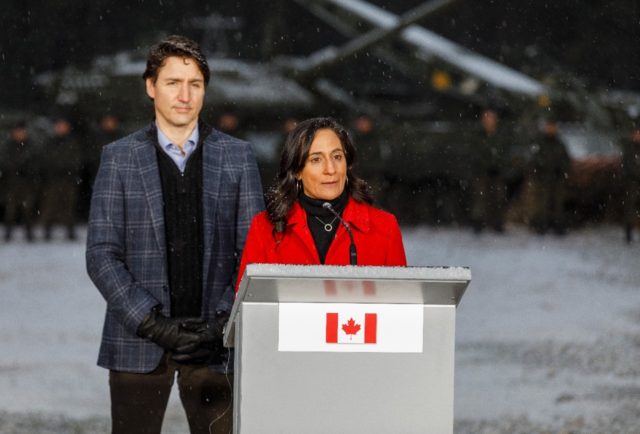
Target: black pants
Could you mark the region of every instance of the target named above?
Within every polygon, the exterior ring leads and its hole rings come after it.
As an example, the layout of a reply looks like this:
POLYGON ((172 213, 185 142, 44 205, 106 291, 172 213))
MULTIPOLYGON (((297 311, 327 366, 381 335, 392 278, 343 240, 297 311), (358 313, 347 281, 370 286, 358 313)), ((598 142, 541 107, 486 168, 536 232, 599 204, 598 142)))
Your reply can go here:
POLYGON ((157 369, 147 374, 141 374, 111 371, 109 378, 111 400, 112 434, 160 434, 165 411, 176 372, 181 401, 186 413, 191 434, 230 434, 232 429, 232 392, 233 376, 216 372, 205 365, 188 365, 176 363, 166 354, 157 369))

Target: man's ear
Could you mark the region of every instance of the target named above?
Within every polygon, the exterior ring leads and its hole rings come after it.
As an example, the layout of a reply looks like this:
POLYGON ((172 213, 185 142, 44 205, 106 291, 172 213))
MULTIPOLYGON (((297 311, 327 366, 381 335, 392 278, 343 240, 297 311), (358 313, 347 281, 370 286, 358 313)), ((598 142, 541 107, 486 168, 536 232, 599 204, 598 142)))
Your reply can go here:
POLYGON ((153 100, 155 97, 155 82, 151 79, 153 78, 147 78, 145 81, 146 87, 146 91, 149 98, 153 100))

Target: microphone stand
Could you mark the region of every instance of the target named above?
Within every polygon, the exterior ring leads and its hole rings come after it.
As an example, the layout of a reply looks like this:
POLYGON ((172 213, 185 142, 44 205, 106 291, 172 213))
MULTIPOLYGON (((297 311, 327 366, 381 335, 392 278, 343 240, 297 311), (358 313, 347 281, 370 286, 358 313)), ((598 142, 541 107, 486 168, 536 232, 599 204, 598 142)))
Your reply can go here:
POLYGON ((356 247, 352 231, 348 223, 342 219, 340 215, 335 210, 329 202, 323 202, 322 207, 330 211, 341 223, 346 229, 349 235, 350 239, 349 258, 350 256, 350 265, 357 265, 357 254, 356 247))

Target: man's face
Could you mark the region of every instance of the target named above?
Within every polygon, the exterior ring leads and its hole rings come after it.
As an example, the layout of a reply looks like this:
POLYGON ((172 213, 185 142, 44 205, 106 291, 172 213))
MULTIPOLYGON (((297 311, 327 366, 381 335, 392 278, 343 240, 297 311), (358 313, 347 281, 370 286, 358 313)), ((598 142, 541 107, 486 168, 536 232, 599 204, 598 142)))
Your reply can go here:
POLYGON ((204 77, 193 59, 180 57, 168 57, 159 71, 155 84, 151 78, 146 80, 146 88, 148 96, 154 100, 156 118, 160 127, 179 128, 195 126, 203 104, 205 89, 204 77))

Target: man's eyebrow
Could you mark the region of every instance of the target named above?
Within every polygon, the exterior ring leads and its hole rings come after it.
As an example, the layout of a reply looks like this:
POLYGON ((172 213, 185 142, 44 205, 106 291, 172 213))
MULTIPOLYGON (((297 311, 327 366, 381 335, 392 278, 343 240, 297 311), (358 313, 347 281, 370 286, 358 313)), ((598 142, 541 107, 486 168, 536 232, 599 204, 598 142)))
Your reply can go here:
MULTIPOLYGON (((185 81, 183 78, 175 77, 169 77, 171 76, 163 78, 164 81, 185 81)), ((204 82, 204 79, 200 78, 192 78, 194 79, 189 79, 186 81, 192 82, 204 82)))

